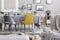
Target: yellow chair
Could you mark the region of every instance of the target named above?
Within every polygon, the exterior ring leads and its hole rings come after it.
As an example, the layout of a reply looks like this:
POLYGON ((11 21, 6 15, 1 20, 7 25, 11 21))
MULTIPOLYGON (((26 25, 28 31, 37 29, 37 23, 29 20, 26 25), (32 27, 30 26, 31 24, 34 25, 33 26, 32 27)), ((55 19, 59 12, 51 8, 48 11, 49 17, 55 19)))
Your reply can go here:
MULTIPOLYGON (((22 24, 24 24, 24 33, 25 31, 25 25, 28 24, 28 25, 31 24, 32 24, 32 25, 34 29, 33 23, 34 25, 34 19, 32 14, 28 13, 27 13, 24 18, 24 21, 22 21, 22 24)), ((30 27, 29 30, 30 32, 30 27)))

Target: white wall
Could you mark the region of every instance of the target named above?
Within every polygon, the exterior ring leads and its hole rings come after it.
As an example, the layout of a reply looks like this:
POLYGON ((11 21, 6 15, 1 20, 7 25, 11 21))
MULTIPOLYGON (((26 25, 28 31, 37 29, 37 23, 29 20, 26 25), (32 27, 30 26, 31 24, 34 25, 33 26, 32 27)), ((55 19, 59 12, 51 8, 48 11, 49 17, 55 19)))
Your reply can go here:
MULTIPOLYGON (((35 6, 38 5, 44 5, 44 11, 37 11, 38 14, 45 14, 46 9, 47 10, 51 10, 51 14, 60 14, 60 0, 53 0, 53 3, 51 5, 47 5, 46 2, 46 0, 41 0, 41 3, 39 4, 33 4, 33 0, 19 0, 19 5, 25 5, 27 8, 27 4, 32 4, 33 5, 32 8, 33 6, 32 11, 36 10, 35 9, 35 6)), ((28 10, 23 11, 26 13, 27 12, 32 12, 28 10)), ((1 2, 1 0, 0 0, 0 4, 1 2)), ((8 4, 7 7, 8 9, 8 4)), ((1 10, 1 6, 0 8, 1 10)))
MULTIPOLYGON (((46 0, 41 0, 41 4, 33 4, 33 0, 19 0, 20 5, 24 5, 27 6, 27 4, 32 4, 33 5, 32 8, 33 6, 32 10, 35 10, 35 6, 38 5, 44 5, 44 11, 37 11, 38 14, 45 14, 46 9, 47 10, 51 10, 51 14, 60 14, 60 0, 53 0, 53 3, 50 5, 46 4, 46 0)), ((25 11, 26 13, 26 10, 25 11)))
POLYGON ((0 1, 0 11, 1 9, 1 0, 0 1))

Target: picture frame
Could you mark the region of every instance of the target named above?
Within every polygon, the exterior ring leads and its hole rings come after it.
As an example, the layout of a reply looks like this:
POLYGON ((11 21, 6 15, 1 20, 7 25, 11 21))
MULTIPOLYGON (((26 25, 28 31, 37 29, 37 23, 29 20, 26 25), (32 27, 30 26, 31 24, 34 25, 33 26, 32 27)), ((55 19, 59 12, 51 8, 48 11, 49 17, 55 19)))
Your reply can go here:
POLYGON ((36 11, 43 11, 44 10, 44 6, 42 5, 36 5, 36 11))
POLYGON ((27 4, 27 10, 32 10, 32 4, 27 4))
POLYGON ((46 0, 46 4, 52 4, 52 0, 46 0))
POLYGON ((41 3, 41 0, 33 0, 33 4, 34 3, 38 4, 41 3))

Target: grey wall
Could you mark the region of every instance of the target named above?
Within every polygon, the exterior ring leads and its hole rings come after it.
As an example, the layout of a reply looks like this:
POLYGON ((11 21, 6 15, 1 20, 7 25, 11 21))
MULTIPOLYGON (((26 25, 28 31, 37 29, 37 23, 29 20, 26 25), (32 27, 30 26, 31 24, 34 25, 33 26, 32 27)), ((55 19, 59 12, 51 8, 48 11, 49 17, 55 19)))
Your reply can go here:
MULTIPOLYGON (((33 0, 19 0, 19 5, 23 5, 27 6, 27 4, 32 4, 33 5, 32 8, 33 6, 32 11, 36 10, 35 9, 35 6, 38 5, 44 5, 44 11, 37 11, 38 14, 45 14, 46 9, 47 10, 51 10, 51 14, 60 14, 60 0, 53 0, 53 3, 50 5, 46 4, 46 0, 41 0, 41 3, 39 4, 33 4, 33 0)), ((26 11, 24 12, 30 12, 28 11, 24 10, 26 11)))

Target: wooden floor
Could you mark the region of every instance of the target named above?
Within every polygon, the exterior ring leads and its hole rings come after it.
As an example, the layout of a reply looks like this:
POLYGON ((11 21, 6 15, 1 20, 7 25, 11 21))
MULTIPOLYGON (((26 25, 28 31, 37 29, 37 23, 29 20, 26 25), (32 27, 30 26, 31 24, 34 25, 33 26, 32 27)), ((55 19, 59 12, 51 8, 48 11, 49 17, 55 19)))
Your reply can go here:
POLYGON ((25 35, 30 36, 28 37, 32 40, 42 40, 40 36, 37 38, 36 37, 36 36, 28 34, 25 35))

